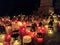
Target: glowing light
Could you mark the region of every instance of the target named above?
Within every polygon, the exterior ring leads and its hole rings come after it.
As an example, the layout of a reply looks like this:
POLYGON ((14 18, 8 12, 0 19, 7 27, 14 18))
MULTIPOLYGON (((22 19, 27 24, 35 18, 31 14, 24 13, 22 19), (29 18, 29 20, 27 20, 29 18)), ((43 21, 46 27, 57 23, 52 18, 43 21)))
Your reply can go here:
POLYGON ((21 29, 22 31, 26 30, 24 27, 21 29))
POLYGON ((54 19, 56 16, 53 15, 54 19))
POLYGON ((31 43, 32 39, 30 38, 32 37, 27 35, 23 37, 23 43, 31 43))
POLYGON ((10 19, 9 21, 11 21, 10 19))
POLYGON ((17 40, 14 42, 19 42, 17 40))
POLYGON ((42 30, 46 30, 46 28, 44 27, 42 27, 42 30))
POLYGON ((42 32, 42 30, 40 29, 38 29, 38 32, 42 32))
POLYGON ((17 16, 20 17, 20 15, 17 16))
POLYGON ((38 27, 38 29, 41 29, 41 27, 38 27))
POLYGON ((15 45, 20 45, 21 41, 20 43, 18 40, 14 40, 16 41, 12 44, 15 45))
POLYGON ((0 45, 3 45, 2 41, 1 43, 0 41, 0 45))
POLYGON ((8 35, 8 38, 10 38, 10 35, 8 35))
POLYGON ((22 24, 27 24, 25 22, 22 24))
POLYGON ((54 22, 57 23, 58 22, 55 18, 54 22))
POLYGON ((12 22, 12 25, 16 23, 14 22, 12 22))
POLYGON ((18 26, 22 26, 23 25, 22 22, 18 22, 18 26))
POLYGON ((26 32, 30 32, 30 28, 26 28, 26 32))
POLYGON ((24 36, 26 33, 26 28, 23 26, 22 26, 19 28, 18 29, 22 36, 24 36))
POLYGON ((48 25, 44 26, 47 28, 48 28, 48 25))
POLYGON ((59 23, 60 25, 60 22, 59 23))
POLYGON ((46 29, 47 31, 48 29, 48 25, 45 25, 46 29))
POLYGON ((3 19, 2 17, 2 21, 5 21, 4 17, 3 19))
POLYGON ((3 26, 6 27, 5 23, 3 26))
POLYGON ((5 40, 5 36, 6 35, 2 34, 0 36, 0 41, 4 41, 5 40))
POLYGON ((26 28, 26 22, 23 22, 23 24, 26 28))
POLYGON ((60 21, 58 25, 60 28, 60 21))
POLYGON ((8 33, 6 36, 6 40, 9 41, 10 41, 11 37, 8 33))
POLYGON ((39 31, 42 32, 42 30, 39 31))
POLYGON ((12 16, 15 18, 17 16, 12 16))
POLYGON ((19 21, 15 20, 15 24, 16 23, 19 21))
POLYGON ((6 32, 9 33, 11 29, 11 26, 7 26, 6 28, 6 32))
POLYGON ((48 30, 49 35, 50 34, 53 34, 53 31, 52 30, 48 30))
POLYGON ((44 27, 38 27, 38 32, 45 33, 46 31, 45 32, 46 28, 44 27))
POLYGON ((5 36, 3 34, 2 38, 4 39, 5 36))

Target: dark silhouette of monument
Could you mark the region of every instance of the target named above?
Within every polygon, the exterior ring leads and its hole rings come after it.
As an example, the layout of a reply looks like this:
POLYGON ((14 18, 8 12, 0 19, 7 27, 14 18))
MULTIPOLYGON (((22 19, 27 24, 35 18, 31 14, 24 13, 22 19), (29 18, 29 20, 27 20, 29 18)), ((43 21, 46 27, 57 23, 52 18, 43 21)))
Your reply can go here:
POLYGON ((41 16, 46 15, 47 15, 50 7, 52 7, 52 0, 41 0, 40 3, 40 8, 39 6, 38 11, 32 13, 35 15, 43 15, 41 16))

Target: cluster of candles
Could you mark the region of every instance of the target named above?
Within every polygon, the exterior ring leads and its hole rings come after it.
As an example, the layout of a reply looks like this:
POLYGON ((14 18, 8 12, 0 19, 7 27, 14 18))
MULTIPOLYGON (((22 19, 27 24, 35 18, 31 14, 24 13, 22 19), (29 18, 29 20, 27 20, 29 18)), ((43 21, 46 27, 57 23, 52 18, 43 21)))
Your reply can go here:
MULTIPOLYGON (((34 23, 38 23, 34 21, 34 22, 28 22, 29 21, 25 22, 25 21, 17 20, 17 19, 15 19, 16 18, 16 16, 14 16, 14 19, 10 20, 10 17, 7 17, 7 18, 2 18, 0 19, 0 24, 1 26, 4 26, 5 30, 6 30, 6 34, 0 34, 0 38, 1 39, 0 42, 4 42, 5 41, 4 45, 9 45, 11 41, 12 38, 11 36, 14 30, 18 30, 19 35, 21 38, 24 38, 24 39, 20 39, 23 40, 24 43, 28 43, 32 41, 31 39, 34 39, 36 37, 37 33, 41 33, 42 34, 42 37, 36 39, 38 40, 38 42, 43 42, 43 36, 44 36, 44 34, 46 33, 48 27, 48 25, 47 26, 45 25, 45 26, 42 25, 42 26, 39 26, 39 24, 37 24, 37 27, 34 26, 35 27, 35 32, 34 29, 31 28, 33 23, 34 24, 34 23), (27 26, 31 26, 30 29, 27 28, 27 26), (6 44, 6 42, 9 42, 8 44, 6 44), (33 30, 32 32, 31 30, 33 30), (27 37, 29 37, 28 39, 27 37), (4 36, 4 35, 6 35, 4 36), (4 39, 6 39, 4 40, 4 39), (28 41, 30 41, 28 42, 28 41), (25 38, 26 38, 26 39, 25 38)), ((53 30, 48 30, 48 32, 49 34, 53 34, 53 30)), ((17 43, 16 42, 20 42, 16 40, 15 43, 13 45, 16 45, 17 43)), ((0 43, 0 45, 3 45, 3 44, 0 43)), ((60 25, 60 22, 59 25, 60 25)), ((12 42, 11 45, 12 45, 12 42)), ((23 18, 23 17, 22 18, 23 18)), ((32 20, 33 21, 33 20, 32 20)), ((19 44, 18 45, 19 45, 19 44)))

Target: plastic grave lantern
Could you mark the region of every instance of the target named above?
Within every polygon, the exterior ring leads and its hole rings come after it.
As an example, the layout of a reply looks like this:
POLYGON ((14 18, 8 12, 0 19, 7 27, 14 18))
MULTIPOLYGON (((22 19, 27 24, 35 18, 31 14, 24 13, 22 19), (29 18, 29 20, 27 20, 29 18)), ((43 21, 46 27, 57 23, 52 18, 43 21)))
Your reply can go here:
POLYGON ((0 42, 4 42, 5 40, 5 34, 0 34, 0 42))
POLYGON ((6 34, 5 39, 6 37, 6 41, 10 41, 11 39, 11 35, 10 34, 6 34))
POLYGON ((43 41, 43 37, 42 33, 37 33, 37 41, 38 43, 42 43, 43 41))
POLYGON ((47 32, 49 37, 52 37, 54 34, 54 30, 50 29, 49 28, 48 32, 47 32))
POLYGON ((14 45, 21 45, 21 42, 19 40, 15 40, 13 44, 14 45))
POLYGON ((51 35, 53 34, 53 30, 48 30, 48 34, 52 34, 51 35))
POLYGON ((6 32, 9 33, 10 33, 11 30, 11 26, 6 26, 6 32))
POLYGON ((26 33, 26 27, 23 26, 18 29, 23 37, 26 33))
POLYGON ((38 27, 38 32, 42 33, 43 35, 46 31, 46 28, 44 27, 38 27))
POLYGON ((23 37, 23 43, 31 43, 32 39, 30 38, 32 37, 27 35, 23 37))
POLYGON ((3 42, 0 42, 0 45, 3 45, 3 42))
POLYGON ((23 26, 22 22, 19 22, 18 20, 17 25, 19 26, 23 26))

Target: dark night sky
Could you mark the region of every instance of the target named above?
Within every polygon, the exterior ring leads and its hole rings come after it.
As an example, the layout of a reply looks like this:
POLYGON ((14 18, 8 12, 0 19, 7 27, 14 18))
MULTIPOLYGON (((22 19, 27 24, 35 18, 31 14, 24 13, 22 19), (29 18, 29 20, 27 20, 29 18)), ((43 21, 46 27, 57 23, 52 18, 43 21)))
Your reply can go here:
POLYGON ((32 14, 30 13, 34 10, 38 10, 37 9, 40 5, 40 0, 0 0, 0 15, 13 15, 22 13, 25 14, 32 14))
POLYGON ((54 10, 56 14, 60 14, 60 0, 53 0, 53 4, 54 10))

